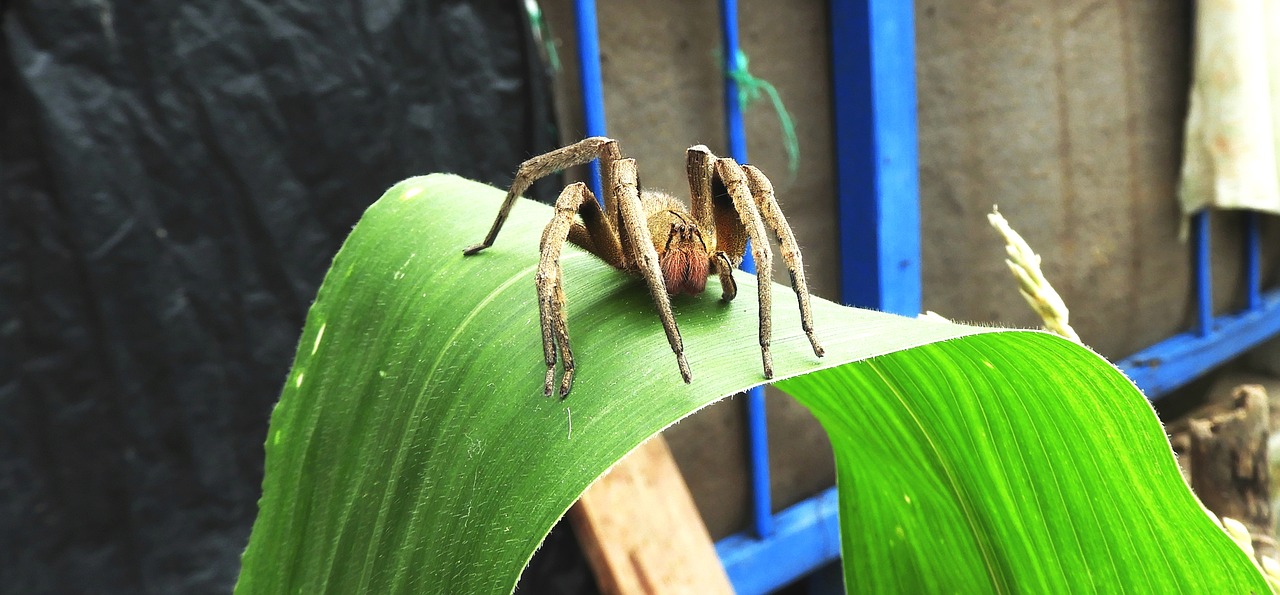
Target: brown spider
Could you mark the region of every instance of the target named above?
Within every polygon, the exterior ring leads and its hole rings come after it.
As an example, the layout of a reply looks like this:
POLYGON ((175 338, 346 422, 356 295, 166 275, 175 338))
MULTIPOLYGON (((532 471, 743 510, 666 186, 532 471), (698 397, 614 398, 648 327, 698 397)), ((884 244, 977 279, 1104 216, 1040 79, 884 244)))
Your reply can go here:
POLYGON ((730 158, 717 158, 702 144, 687 149, 687 173, 691 192, 692 212, 670 194, 639 189, 635 159, 623 159, 615 139, 592 137, 522 162, 494 223, 483 242, 465 249, 464 255, 472 255, 492 245, 515 201, 533 182, 553 172, 599 159, 603 178, 604 208, 600 207, 591 191, 582 183, 569 184, 557 198, 555 214, 544 230, 536 279, 545 362, 547 366, 544 395, 552 395, 558 347, 564 364, 559 390, 562 399, 571 391, 575 362, 569 342, 559 258, 566 239, 621 270, 644 277, 685 383, 692 381, 668 295, 701 293, 712 271, 720 277, 723 301, 731 301, 737 293, 732 271, 740 263, 749 237, 757 267, 767 275, 759 283, 759 335, 765 378, 772 378, 771 335, 771 287, 767 272, 772 270, 772 250, 765 234, 766 221, 777 235, 799 304, 803 328, 817 357, 824 353, 814 335, 807 286, 797 243, 776 201, 771 183, 756 167, 740 165, 730 158))

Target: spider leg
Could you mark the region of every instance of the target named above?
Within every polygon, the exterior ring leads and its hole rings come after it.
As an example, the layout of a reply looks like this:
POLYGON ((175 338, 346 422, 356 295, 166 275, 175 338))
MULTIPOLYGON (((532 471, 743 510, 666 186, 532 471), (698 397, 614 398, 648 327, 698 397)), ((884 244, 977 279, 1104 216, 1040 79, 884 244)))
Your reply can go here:
POLYGON ((571 388, 574 375, 575 365, 568 334, 562 278, 563 274, 559 258, 579 208, 586 203, 595 204, 595 198, 583 183, 575 183, 565 188, 557 199, 555 215, 544 229, 541 241, 541 254, 535 277, 537 289, 544 357, 547 369, 543 395, 550 396, 553 390, 558 351, 564 368, 559 388, 561 398, 567 395, 571 388))
POLYGON ((767 240, 764 224, 751 195, 743 168, 730 158, 720 158, 715 161, 715 174, 722 182, 741 223, 749 238, 758 273, 759 321, 759 342, 761 349, 765 378, 773 378, 772 359, 770 350, 771 334, 771 293, 772 249, 767 240))
POLYGON ((771 183, 759 169, 749 165, 744 165, 743 170, 746 176, 748 187, 762 217, 778 237, 782 258, 788 269, 793 289, 796 294, 801 314, 802 327, 816 355, 822 357, 825 353, 814 334, 808 287, 805 278, 801 254, 796 239, 779 206, 771 183))
MULTIPOLYGON (((554 320, 554 330, 557 343, 560 347, 564 370, 559 387, 559 397, 563 400, 571 390, 575 369, 575 363, 568 336, 567 319, 565 312, 565 296, 563 288, 563 283, 559 283, 556 288, 555 299, 556 316, 554 320)), ((544 396, 550 396, 550 383, 544 385, 544 396)), ((586 200, 595 201, 594 197, 586 200)), ((550 380, 554 380, 553 374, 550 380)))
POLYGON ((734 268, 732 260, 724 251, 717 251, 712 257, 713 262, 721 283, 722 289, 722 301, 727 302, 732 301, 736 296, 737 290, 736 283, 732 275, 734 268))
POLYGON ((630 241, 625 243, 631 251, 631 260, 646 281, 670 345, 677 358, 677 363, 684 382, 691 383, 691 373, 685 357, 682 340, 671 309, 670 300, 662 274, 657 253, 649 231, 642 203, 639 197, 635 159, 622 159, 615 162, 611 187, 619 212, 619 233, 625 232, 630 241))
POLYGON ((716 248, 711 257, 713 267, 719 277, 722 288, 722 301, 729 302, 736 296, 737 289, 732 273, 745 246, 745 231, 738 220, 732 217, 732 202, 720 187, 719 200, 724 201, 729 209, 724 209, 733 219, 729 221, 720 221, 715 204, 717 200, 716 188, 713 187, 715 155, 704 145, 695 145, 686 151, 686 169, 690 190, 692 215, 708 244, 716 248), (738 251, 731 256, 721 245, 721 241, 738 251))
POLYGON ((587 163, 594 159, 599 158, 606 177, 614 162, 621 157, 616 141, 605 137, 589 137, 571 145, 531 158, 520 165, 510 188, 491 228, 483 241, 464 250, 464 255, 472 255, 492 245, 516 201, 532 183, 545 176, 559 170, 587 163))
POLYGON ((705 145, 696 145, 686 150, 686 171, 690 189, 690 201, 691 213, 696 224, 704 234, 704 238, 710 246, 717 246, 716 235, 718 231, 714 214, 712 181, 714 174, 713 167, 716 157, 705 145))
POLYGON ((627 260, 617 232, 597 201, 594 199, 582 202, 577 213, 583 223, 574 223, 569 230, 568 241, 585 249, 614 267, 627 270, 627 260))

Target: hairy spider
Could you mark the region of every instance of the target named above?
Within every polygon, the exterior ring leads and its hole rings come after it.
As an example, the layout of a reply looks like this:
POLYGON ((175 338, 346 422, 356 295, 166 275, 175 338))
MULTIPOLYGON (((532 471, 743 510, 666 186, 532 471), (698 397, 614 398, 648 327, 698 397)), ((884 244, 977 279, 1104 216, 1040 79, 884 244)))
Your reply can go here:
POLYGON ((592 137, 522 162, 494 222, 483 242, 465 249, 464 255, 472 255, 492 245, 517 198, 535 181, 555 171, 600 159, 604 198, 603 211, 590 190, 582 182, 567 186, 557 198, 555 214, 544 230, 536 279, 543 346, 547 371, 543 394, 552 395, 558 351, 564 367, 558 391, 563 399, 572 387, 575 364, 569 341, 559 258, 566 239, 619 269, 645 278, 684 382, 692 381, 682 342, 671 308, 669 294, 699 294, 704 290, 707 278, 714 273, 720 277, 723 301, 731 301, 737 293, 732 271, 739 264, 749 238, 757 267, 766 274, 759 284, 759 337, 765 378, 772 378, 771 333, 771 285, 767 274, 772 268, 772 250, 766 236, 765 223, 776 233, 799 305, 803 328, 817 357, 824 353, 814 334, 807 286, 797 243, 775 199, 772 185, 757 168, 714 156, 703 144, 689 148, 685 156, 691 195, 692 212, 670 194, 639 189, 635 159, 623 159, 616 141, 605 137, 592 137))

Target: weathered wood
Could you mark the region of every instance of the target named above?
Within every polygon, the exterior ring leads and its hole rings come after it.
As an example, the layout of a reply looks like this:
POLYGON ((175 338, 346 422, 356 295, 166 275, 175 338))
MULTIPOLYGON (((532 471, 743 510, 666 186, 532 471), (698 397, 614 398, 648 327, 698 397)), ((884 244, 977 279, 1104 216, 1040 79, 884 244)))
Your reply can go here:
POLYGON ((687 487, 664 439, 659 435, 638 448, 592 485, 570 511, 569 516, 584 553, 594 572, 602 592, 608 594, 732 594, 733 590, 687 487))
POLYGON ((1189 449, 1193 489, 1207 508, 1220 516, 1236 519, 1245 525, 1253 536, 1254 548, 1258 555, 1275 557, 1274 522, 1270 500, 1270 477, 1267 447, 1269 435, 1269 407, 1265 390, 1260 385, 1241 385, 1234 392, 1234 409, 1207 419, 1195 419, 1188 422, 1189 449))
POLYGON ((1178 457, 1179 465, 1187 482, 1191 484, 1190 455, 1190 439, 1188 425, 1191 420, 1211 418, 1234 409, 1237 389, 1242 385, 1251 384, 1259 385, 1267 392, 1270 414, 1269 428, 1273 432, 1280 428, 1280 376, 1232 366, 1216 374, 1216 378, 1205 392, 1200 405, 1172 420, 1166 421, 1166 432, 1178 457))

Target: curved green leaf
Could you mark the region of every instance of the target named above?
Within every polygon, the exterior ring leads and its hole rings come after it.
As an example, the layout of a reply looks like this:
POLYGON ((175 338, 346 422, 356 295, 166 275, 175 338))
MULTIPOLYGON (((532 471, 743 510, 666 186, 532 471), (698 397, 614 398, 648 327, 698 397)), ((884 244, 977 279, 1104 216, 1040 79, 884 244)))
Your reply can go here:
MULTIPOLYGON (((312 307, 295 362, 268 431, 263 495, 236 592, 242 593, 508 593, 545 533, 591 482, 646 438, 704 406, 761 382, 753 277, 739 273, 739 299, 721 304, 716 286, 699 298, 674 302, 695 381, 683 384, 643 284, 570 247, 563 258, 571 331, 579 369, 573 392, 565 402, 540 396, 544 375, 533 280, 539 234, 551 215, 548 207, 522 200, 493 248, 464 259, 460 250, 485 234, 502 192, 460 178, 436 175, 404 181, 371 207, 339 253, 312 307)), ((846 579, 850 592, 1266 592, 1266 586, 1245 555, 1209 520, 1182 481, 1158 421, 1145 399, 1117 370, 1087 349, 1045 333, 988 329, 886 315, 815 300, 815 320, 828 356, 817 360, 806 344, 792 300, 779 298, 774 315, 777 385, 810 408, 830 434, 838 467, 846 579)))

